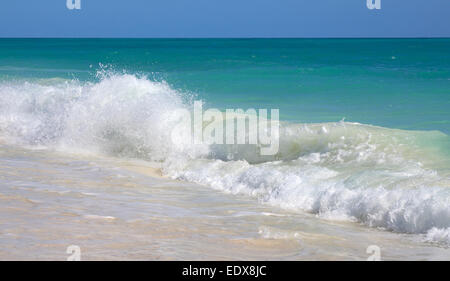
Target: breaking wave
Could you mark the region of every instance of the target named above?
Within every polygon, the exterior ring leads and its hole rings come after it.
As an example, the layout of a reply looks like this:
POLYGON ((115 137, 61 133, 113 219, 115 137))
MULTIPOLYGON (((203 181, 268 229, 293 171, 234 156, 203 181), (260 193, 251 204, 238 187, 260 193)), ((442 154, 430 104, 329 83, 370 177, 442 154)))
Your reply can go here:
POLYGON ((450 168, 448 135, 435 131, 424 132, 398 130, 346 122, 311 124, 283 123, 280 129, 280 151, 274 156, 259 156, 257 147, 246 145, 214 145, 172 144, 171 130, 181 123, 180 109, 191 109, 192 97, 188 94, 175 90, 166 83, 126 74, 110 74, 95 82, 84 82, 64 80, 6 81, 0 82, 0 135, 3 141, 13 144, 32 146, 41 146, 69 152, 101 154, 119 157, 137 158, 161 162, 164 174, 172 178, 198 183, 233 194, 243 194, 256 197, 262 202, 289 209, 312 213, 324 219, 337 220, 348 220, 397 232, 424 234, 427 241, 449 244, 450 214, 450 168))

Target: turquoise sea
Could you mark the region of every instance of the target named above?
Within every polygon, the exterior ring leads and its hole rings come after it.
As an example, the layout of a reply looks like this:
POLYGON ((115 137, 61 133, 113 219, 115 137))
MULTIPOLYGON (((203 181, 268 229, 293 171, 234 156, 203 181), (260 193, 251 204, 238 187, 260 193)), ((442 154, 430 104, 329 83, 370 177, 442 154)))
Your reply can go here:
POLYGON ((51 78, 78 79, 82 81, 93 81, 100 64, 112 66, 116 71, 146 75, 155 80, 164 80, 174 88, 194 93, 214 107, 228 108, 247 107, 280 108, 281 119, 299 122, 320 122, 339 121, 344 118, 348 121, 394 128, 418 130, 438 130, 446 133, 450 132, 449 90, 450 86, 450 39, 32 39, 0 39, 0 80, 51 78))
POLYGON ((88 259, 228 259, 365 259, 367 245, 380 245, 385 259, 450 259, 450 39, 0 39, 0 235, 5 237, 0 256, 23 259, 30 244, 39 254, 36 259, 56 259, 62 245, 80 244, 89 250, 88 259), (279 109, 281 123, 278 153, 272 157, 259 157, 256 147, 172 144, 170 131, 178 125, 177 109, 191 110, 193 100, 202 100, 205 108, 279 109), (51 235, 50 239, 37 231, 36 221, 51 235), (105 244, 101 233, 109 233, 110 244, 105 244))

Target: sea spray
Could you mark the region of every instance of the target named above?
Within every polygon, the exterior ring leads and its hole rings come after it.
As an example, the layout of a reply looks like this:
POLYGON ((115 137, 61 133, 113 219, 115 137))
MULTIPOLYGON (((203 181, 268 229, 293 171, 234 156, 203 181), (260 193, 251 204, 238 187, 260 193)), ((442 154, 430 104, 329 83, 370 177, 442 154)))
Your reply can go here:
POLYGON ((37 145, 66 152, 102 154, 116 157, 135 158, 161 162, 165 174, 171 178, 191 181, 233 194, 243 194, 257 197, 261 202, 297 211, 305 211, 330 220, 347 220, 402 233, 418 233, 426 235, 428 240, 446 243, 450 224, 450 187, 448 154, 436 148, 435 143, 448 143, 448 135, 435 131, 426 132, 398 130, 346 122, 307 124, 284 123, 280 124, 279 151, 274 155, 261 155, 255 145, 173 144, 171 132, 180 122, 179 110, 192 108, 182 92, 175 90, 165 82, 155 82, 143 77, 126 74, 113 74, 101 78, 98 82, 56 81, 43 83, 39 82, 8 81, 0 83, 0 134, 5 141, 17 145, 37 145))

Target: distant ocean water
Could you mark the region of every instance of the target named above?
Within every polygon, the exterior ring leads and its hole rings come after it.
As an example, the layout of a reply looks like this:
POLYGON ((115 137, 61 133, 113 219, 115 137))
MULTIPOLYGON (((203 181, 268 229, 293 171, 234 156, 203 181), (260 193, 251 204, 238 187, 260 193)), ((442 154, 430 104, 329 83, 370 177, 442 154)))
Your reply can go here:
MULTIPOLYGON (((307 234, 298 232, 303 223, 316 235, 343 236, 366 231, 351 229, 336 230, 333 225, 317 231, 317 226, 330 221, 360 224, 414 237, 401 251, 406 258, 419 258, 422 254, 431 259, 448 257, 450 241, 450 70, 450 39, 0 39, 0 142, 2 178, 0 199, 11 198, 33 200, 34 192, 51 192, 36 202, 45 202, 57 192, 71 204, 80 196, 72 194, 79 188, 89 194, 90 183, 104 177, 94 188, 111 185, 110 170, 125 170, 123 161, 133 161, 134 167, 157 163, 166 177, 212 188, 209 195, 220 207, 223 192, 236 196, 237 206, 229 212, 246 213, 255 206, 255 202, 241 202, 242 196, 253 199, 283 213, 268 226, 261 224, 238 237, 259 235, 264 239, 309 239, 307 234), (190 109, 193 99, 203 100, 206 108, 280 108, 280 152, 271 158, 260 158, 256 152, 247 148, 186 145, 182 147, 171 145, 170 132, 178 123, 173 113, 178 109, 190 109), (96 162, 99 157, 111 157, 117 165, 106 169, 96 162), (423 243, 431 243, 444 248, 437 256, 423 249, 423 243), (53 164, 38 176, 32 176, 36 165, 44 166, 53 164), (314 218, 293 218, 293 214, 314 214, 314 218), (62 178, 56 182, 51 181, 53 172, 62 178), (89 171, 78 176, 79 169, 89 171), (16 169, 31 173, 14 173, 16 169), (411 253, 411 248, 421 249, 411 253)), ((128 185, 137 184, 130 175, 130 181, 113 191, 103 190, 102 202, 110 213, 100 215, 89 212, 96 204, 88 204, 76 212, 80 217, 135 219, 124 206, 147 209, 143 202, 135 203, 129 197, 128 185), (115 207, 114 201, 123 202, 115 207)), ((177 202, 166 206, 167 212, 184 203, 183 215, 200 219, 202 214, 219 211, 202 203, 185 199, 202 197, 204 190, 191 187, 171 198, 177 202), (204 206, 198 214, 190 214, 199 205, 204 206)), ((315 258, 333 257, 338 250, 334 248, 315 258)), ((65 204, 54 209, 58 215, 65 216, 65 204)), ((390 240, 379 233, 373 235, 382 243, 390 240)), ((149 195, 146 190, 142 196, 168 198, 160 193, 149 195)), ((140 181, 139 187, 151 189, 154 185, 140 181)), ((238 223, 253 225, 252 217, 238 223)), ((8 217, 19 218, 18 214, 9 213, 8 217)), ((182 183, 170 183, 182 189, 182 183)), ((370 242, 359 241, 358 247, 370 242)), ((177 254, 171 258, 186 258, 177 254)), ((357 248, 349 256, 355 257, 357 248)), ((70 230, 69 219, 64 217, 70 230)))
POLYGON ((2 39, 0 46, 0 80, 51 78, 78 79, 82 81, 93 81, 99 64, 110 65, 117 71, 126 71, 131 74, 146 74, 153 80, 164 80, 173 88, 194 93, 214 107, 279 107, 282 119, 300 122, 320 122, 339 121, 344 118, 348 121, 394 128, 420 130, 439 130, 445 133, 450 132, 450 119, 448 91, 450 83, 450 60, 449 51, 450 39, 139 39, 35 39, 2 39))

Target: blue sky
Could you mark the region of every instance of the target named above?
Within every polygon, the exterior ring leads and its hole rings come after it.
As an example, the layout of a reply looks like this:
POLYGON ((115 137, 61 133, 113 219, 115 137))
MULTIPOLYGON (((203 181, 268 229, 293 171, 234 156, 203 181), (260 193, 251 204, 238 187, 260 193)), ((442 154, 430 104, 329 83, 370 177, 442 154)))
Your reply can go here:
POLYGON ((81 0, 82 10, 67 10, 65 0, 11 0, 0 3, 0 37, 450 37, 450 0, 381 0, 382 10, 369 10, 366 6, 366 0, 121 0, 81 0))

